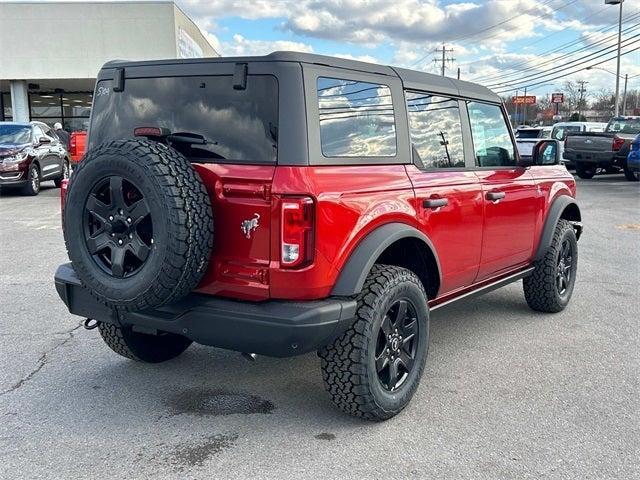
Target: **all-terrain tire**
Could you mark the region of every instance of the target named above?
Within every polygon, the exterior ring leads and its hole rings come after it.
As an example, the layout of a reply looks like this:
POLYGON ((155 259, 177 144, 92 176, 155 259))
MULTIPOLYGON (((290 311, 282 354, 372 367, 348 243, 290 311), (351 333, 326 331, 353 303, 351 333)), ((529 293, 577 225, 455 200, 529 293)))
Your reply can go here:
POLYGON ((589 179, 593 178, 596 172, 597 168, 595 164, 587 163, 578 161, 575 165, 576 173, 581 179, 589 179))
POLYGON ((181 299, 196 287, 206 271, 213 241, 213 222, 210 198, 199 176, 187 159, 177 151, 159 143, 139 140, 119 140, 102 144, 89 151, 71 176, 65 201, 64 218, 64 236, 69 257, 82 283, 99 301, 112 308, 128 311, 157 307, 181 299), (86 236, 86 217, 85 206, 97 184, 116 175, 136 186, 146 199, 152 224, 152 237, 148 246, 149 253, 140 270, 129 276, 117 276, 109 273, 96 259, 96 255, 89 252, 86 236))
POLYGON ((126 358, 147 363, 157 363, 169 360, 178 356, 186 350, 190 345, 192 341, 182 336, 170 333, 163 333, 156 335, 152 335, 135 332, 128 328, 119 327, 111 324, 103 323, 99 323, 98 328, 101 336, 105 343, 116 353, 126 358))
POLYGON ((523 287, 526 301, 530 308, 537 311, 555 313, 562 311, 569 303, 574 287, 576 278, 578 257, 577 240, 574 228, 569 221, 560 219, 556 226, 551 245, 543 258, 535 262, 535 268, 532 274, 523 280, 523 287), (571 276, 566 283, 565 290, 561 291, 558 286, 559 262, 563 246, 566 241, 571 250, 571 258, 570 267, 571 276))
POLYGON ((409 402, 418 387, 427 356, 429 335, 429 316, 426 293, 421 282, 415 274, 409 270, 400 267, 375 264, 364 284, 362 292, 357 297, 358 305, 355 321, 351 327, 331 344, 321 349, 318 353, 321 359, 321 365, 325 387, 335 404, 343 411, 354 416, 377 421, 388 419, 399 413, 409 402), (378 378, 374 356, 381 323, 389 308, 398 298, 409 299, 415 308, 418 325, 417 344, 413 368, 398 390, 392 392, 385 389, 378 378))
POLYGON ((635 172, 630 169, 625 165, 624 170, 624 174, 626 179, 629 181, 635 182, 640 181, 640 174, 637 172, 635 172))

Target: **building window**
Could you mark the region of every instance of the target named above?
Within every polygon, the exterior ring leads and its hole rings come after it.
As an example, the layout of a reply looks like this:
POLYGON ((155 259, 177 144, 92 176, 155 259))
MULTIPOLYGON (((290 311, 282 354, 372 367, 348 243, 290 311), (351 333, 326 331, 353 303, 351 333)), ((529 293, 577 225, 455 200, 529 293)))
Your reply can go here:
POLYGON ((49 125, 59 122, 63 125, 63 128, 69 132, 88 129, 90 112, 92 105, 92 92, 29 92, 30 119, 41 121, 49 125))
POLYGON ((391 157, 396 155, 396 135, 393 104, 390 88, 386 85, 331 78, 319 77, 317 81, 317 90, 322 153, 326 157, 391 157))
POLYGON ((5 121, 12 121, 12 108, 11 97, 10 93, 6 92, 0 92, 0 120, 5 121))

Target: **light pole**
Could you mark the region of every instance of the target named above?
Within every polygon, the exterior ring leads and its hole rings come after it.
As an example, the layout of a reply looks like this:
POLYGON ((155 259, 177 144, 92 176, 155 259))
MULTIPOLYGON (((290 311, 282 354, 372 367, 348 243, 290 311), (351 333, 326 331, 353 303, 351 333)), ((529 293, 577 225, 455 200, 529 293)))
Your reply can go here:
POLYGON ((605 0, 605 5, 619 5, 619 15, 617 56, 616 82, 615 97, 615 117, 619 116, 619 91, 620 69, 621 47, 621 39, 622 17, 622 5, 624 0, 605 0))
MULTIPOLYGON (((626 111, 627 88, 628 78, 628 74, 625 74, 624 77, 625 80, 623 94, 623 102, 622 115, 625 115, 626 111)), ((590 66, 585 69, 590 70, 596 69, 604 71, 617 77, 616 84, 619 80, 622 76, 615 73, 603 67, 594 66, 590 66)), ((615 116, 619 116, 618 102, 618 98, 616 93, 616 111, 615 116)))

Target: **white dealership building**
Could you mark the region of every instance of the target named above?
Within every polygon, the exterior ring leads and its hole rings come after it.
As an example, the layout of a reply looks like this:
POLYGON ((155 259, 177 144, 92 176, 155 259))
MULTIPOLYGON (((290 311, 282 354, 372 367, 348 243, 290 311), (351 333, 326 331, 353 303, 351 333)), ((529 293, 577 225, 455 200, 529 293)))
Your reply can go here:
POLYGON ((189 18, 171 1, 151 1, 147 2, 54 2, 0 2, 0 120, 19 121, 39 120, 50 124, 61 122, 69 131, 86 129, 92 102, 92 94, 97 73, 106 61, 116 59, 144 60, 148 59, 209 57, 219 55, 193 21, 189 18))

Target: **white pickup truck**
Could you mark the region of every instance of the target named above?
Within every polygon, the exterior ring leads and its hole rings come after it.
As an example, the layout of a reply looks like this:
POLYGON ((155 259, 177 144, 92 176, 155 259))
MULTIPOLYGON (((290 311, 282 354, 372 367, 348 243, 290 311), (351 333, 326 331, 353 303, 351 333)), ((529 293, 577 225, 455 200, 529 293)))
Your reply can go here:
POLYGON ((531 157, 534 145, 542 139, 551 138, 552 126, 541 126, 539 127, 520 127, 515 131, 516 143, 518 151, 521 157, 531 157))

